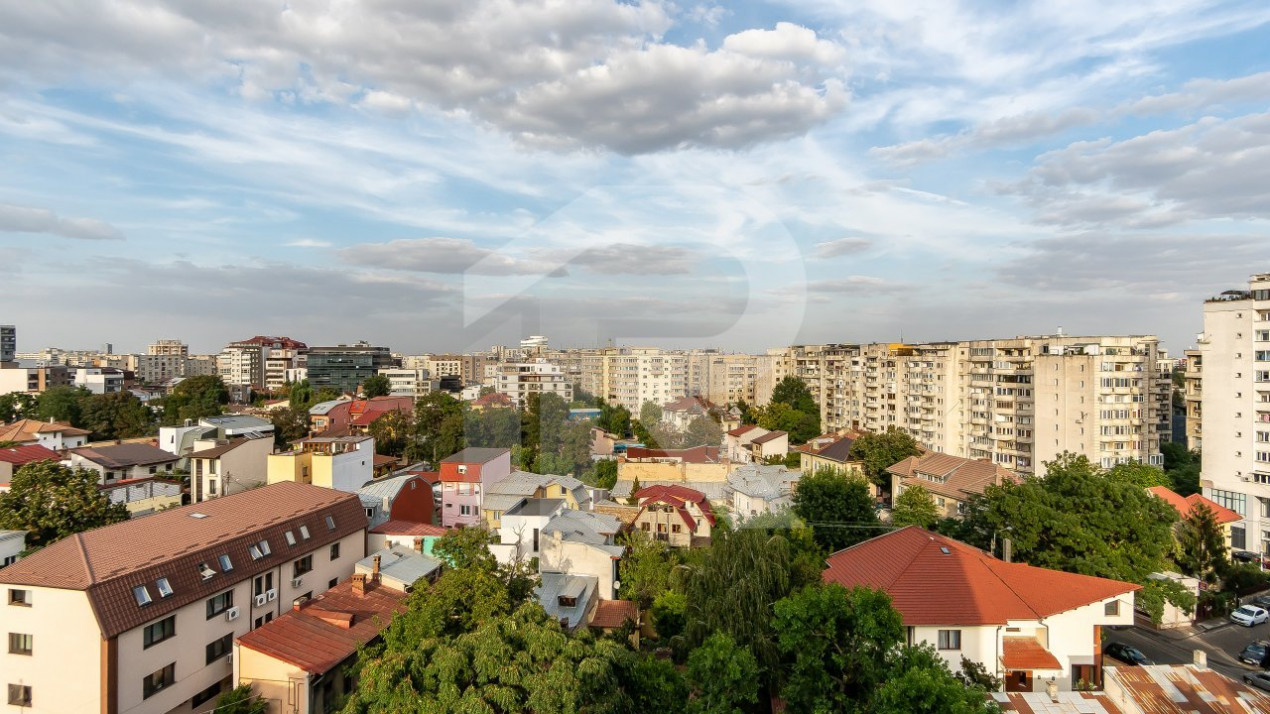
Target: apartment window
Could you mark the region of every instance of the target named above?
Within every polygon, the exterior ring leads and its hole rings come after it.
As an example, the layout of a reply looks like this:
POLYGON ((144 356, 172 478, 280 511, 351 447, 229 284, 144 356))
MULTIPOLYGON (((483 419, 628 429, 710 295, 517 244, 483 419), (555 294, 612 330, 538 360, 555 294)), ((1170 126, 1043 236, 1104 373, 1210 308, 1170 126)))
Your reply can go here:
POLYGON ((209 479, 207 483, 208 483, 208 494, 212 496, 217 495, 217 483, 215 479, 209 479))
POLYGON ((1107 616, 1118 616, 1120 613, 1119 600, 1112 600, 1104 604, 1104 614, 1107 616))
POLYGON ((149 604, 153 601, 145 585, 141 585, 133 587, 133 594, 138 606, 144 606, 149 604))
POLYGON ((1246 494, 1213 489, 1210 494, 1209 498, 1220 505, 1234 511, 1242 516, 1246 514, 1246 494))
POLYGON ((8 684, 8 704, 13 706, 32 707, 32 689, 30 685, 14 684, 8 684))
POLYGON ((1231 540, 1231 545, 1232 549, 1242 550, 1246 548, 1246 532, 1244 527, 1240 526, 1231 526, 1230 530, 1231 540))
POLYGON ((285 531, 284 536, 286 541, 289 546, 295 546, 297 541, 292 531, 285 531))
POLYGON ((143 631, 143 649, 148 648, 153 645, 168 639, 175 635, 175 616, 170 616, 159 621, 146 626, 143 631))
POLYGON ((31 604, 31 591, 23 589, 15 589, 11 588, 8 592, 8 605, 15 606, 29 607, 31 604))
POLYGON ((961 630, 938 630, 938 649, 943 650, 961 650, 961 630))
POLYGON ((192 706, 196 708, 220 695, 222 691, 222 686, 219 681, 206 689, 199 692, 192 697, 191 702, 192 706))
POLYGON ((269 572, 259 576, 254 579, 254 595, 262 595, 267 591, 273 589, 273 573, 269 572))
POLYGON ((460 505, 460 514, 464 516, 472 515, 472 507, 469 505, 460 505))
POLYGON ((232 647, 233 633, 230 633, 206 645, 206 658, 205 662, 208 666, 230 653, 232 647))
POLYGON ((294 573, 293 577, 297 578, 309 572, 313 569, 312 562, 312 555, 307 555, 294 562, 294 573))
POLYGON ((310 537, 310 533, 306 525, 300 525, 299 530, 302 540, 308 540, 310 537))
POLYGON ((337 560, 340 556, 340 543, 336 542, 336 543, 331 544, 329 551, 330 555, 330 560, 337 560))
POLYGON ((33 635, 17 633, 9 633, 9 654, 31 655, 33 651, 33 635))
POLYGON ((233 570, 233 565, 230 558, 227 554, 218 555, 218 561, 223 572, 229 572, 233 570))
POLYGON ((233 591, 229 590, 219 594, 207 600, 206 604, 207 620, 224 612, 233 606, 233 591))
POLYGON ((325 517, 325 522, 327 526, 328 530, 333 531, 335 528, 335 522, 333 517, 329 515, 325 517))
POLYGON ((169 663, 169 664, 145 677, 143 680, 143 699, 147 699, 163 689, 171 685, 175 680, 175 663, 169 663))

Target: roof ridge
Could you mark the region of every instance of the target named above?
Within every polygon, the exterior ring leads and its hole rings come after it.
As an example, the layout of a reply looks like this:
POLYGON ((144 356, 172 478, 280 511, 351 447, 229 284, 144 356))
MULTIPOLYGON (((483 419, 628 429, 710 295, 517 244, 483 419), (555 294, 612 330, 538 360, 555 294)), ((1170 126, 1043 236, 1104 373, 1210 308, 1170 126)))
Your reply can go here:
POLYGON ((75 541, 79 555, 87 573, 88 573, 90 585, 96 583, 96 576, 86 552, 83 541, 82 533, 78 532, 74 534, 75 541))

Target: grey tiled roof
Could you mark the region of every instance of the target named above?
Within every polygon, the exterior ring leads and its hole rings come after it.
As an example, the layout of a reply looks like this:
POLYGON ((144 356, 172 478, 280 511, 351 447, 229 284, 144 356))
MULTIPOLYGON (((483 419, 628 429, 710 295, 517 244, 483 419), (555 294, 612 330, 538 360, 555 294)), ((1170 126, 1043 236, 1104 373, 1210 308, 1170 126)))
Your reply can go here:
POLYGON ((616 516, 572 510, 564 510, 549 521, 541 531, 549 535, 559 531, 565 540, 600 545, 604 545, 610 542, 613 535, 621 529, 621 522, 616 516))
POLYGON ((442 562, 438 559, 401 546, 381 550, 357 562, 355 566, 355 572, 369 574, 373 572, 373 562, 375 555, 380 557, 380 574, 383 581, 399 590, 406 590, 413 586, 419 579, 430 576, 442 567, 442 562))
POLYGON ((491 494, 516 495, 524 497, 531 496, 540 488, 544 487, 556 477, 547 476, 518 470, 513 470, 507 478, 484 487, 484 492, 487 497, 491 494))
POLYGON ((541 586, 536 590, 540 602, 547 614, 557 621, 564 621, 565 627, 571 631, 582 625, 586 625, 585 619, 595 598, 598 587, 598 577, 555 573, 541 573, 541 586), (576 605, 570 607, 558 604, 560 595, 576 597, 576 605))
POLYGON ((770 500, 789 494, 791 490, 789 484, 797 481, 801 474, 796 470, 789 470, 779 465, 767 465, 750 463, 739 467, 728 476, 728 484, 731 488, 748 496, 770 500))
POLYGON ((550 499, 528 498, 519 506, 505 513, 505 515, 538 516, 549 516, 565 506, 565 501, 561 499, 550 499))

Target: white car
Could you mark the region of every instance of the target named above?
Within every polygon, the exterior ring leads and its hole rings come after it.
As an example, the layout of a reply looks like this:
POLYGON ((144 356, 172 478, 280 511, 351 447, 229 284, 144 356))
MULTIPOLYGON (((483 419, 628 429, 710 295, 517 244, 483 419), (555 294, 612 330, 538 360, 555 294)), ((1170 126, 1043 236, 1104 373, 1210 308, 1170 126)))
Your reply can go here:
POLYGON ((1270 612, 1260 607, 1249 605, 1243 605, 1230 614, 1231 621, 1249 627, 1266 622, 1270 617, 1270 612))

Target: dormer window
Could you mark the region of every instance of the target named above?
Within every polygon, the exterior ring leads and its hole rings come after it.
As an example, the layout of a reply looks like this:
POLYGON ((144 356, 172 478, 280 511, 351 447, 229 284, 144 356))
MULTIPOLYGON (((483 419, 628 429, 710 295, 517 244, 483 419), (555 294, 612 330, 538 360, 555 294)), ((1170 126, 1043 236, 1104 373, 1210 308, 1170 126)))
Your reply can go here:
POLYGON ((133 594, 138 606, 144 606, 149 604, 153 601, 145 585, 141 585, 133 587, 133 594))
POLYGON ((223 572, 229 572, 233 570, 233 565, 231 560, 227 554, 222 554, 217 558, 223 572))
POLYGON ((292 531, 285 531, 284 536, 286 541, 289 546, 295 546, 297 541, 292 531))
POLYGON ((174 592, 167 578, 165 577, 161 577, 157 579, 156 585, 161 598, 165 598, 171 596, 174 592))
POLYGON ((198 567, 201 578, 205 581, 211 579, 217 573, 206 563, 199 563, 198 567))
POLYGON ((259 547, 264 556, 268 556, 271 555, 271 549, 267 540, 266 539, 259 542, 259 547))
POLYGON ((566 607, 576 607, 577 601, 575 597, 562 595, 558 597, 558 602, 559 606, 566 607))
POLYGON ((251 544, 249 547, 249 553, 253 560, 258 560, 262 558, 263 554, 259 547, 255 544, 251 544))
POLYGON ((332 531, 335 530, 335 519, 329 515, 325 517, 325 521, 328 529, 332 531))

